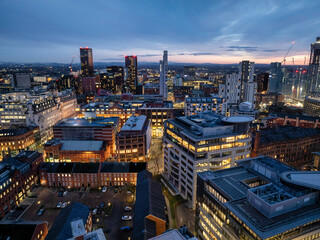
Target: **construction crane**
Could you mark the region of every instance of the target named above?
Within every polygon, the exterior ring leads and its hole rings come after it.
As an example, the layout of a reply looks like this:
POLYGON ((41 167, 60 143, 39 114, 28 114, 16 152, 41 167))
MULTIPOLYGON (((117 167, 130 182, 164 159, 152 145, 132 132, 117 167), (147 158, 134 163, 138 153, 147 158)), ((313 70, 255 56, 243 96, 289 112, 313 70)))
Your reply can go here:
POLYGON ((295 43, 293 40, 291 43, 291 45, 286 53, 286 54, 283 59, 281 63, 283 63, 284 66, 286 62, 286 57, 287 57, 290 51, 295 43))
POLYGON ((72 72, 72 66, 75 56, 73 56, 72 60, 69 66, 70 72, 71 74, 72 72))

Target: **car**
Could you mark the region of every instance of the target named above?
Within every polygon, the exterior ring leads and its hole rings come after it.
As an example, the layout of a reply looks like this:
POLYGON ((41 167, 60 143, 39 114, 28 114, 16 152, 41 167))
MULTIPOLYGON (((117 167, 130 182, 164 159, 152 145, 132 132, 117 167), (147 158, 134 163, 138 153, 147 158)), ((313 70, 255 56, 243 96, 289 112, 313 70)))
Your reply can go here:
POLYGON ((62 204, 62 202, 59 202, 56 207, 59 208, 61 208, 62 204))
POLYGON ((122 220, 126 221, 131 220, 132 220, 132 217, 130 216, 122 216, 122 220))
POLYGON ((68 191, 64 191, 63 194, 64 197, 68 195, 68 191))
POLYGON ((124 226, 126 227, 121 227, 121 229, 120 230, 124 232, 127 232, 131 230, 131 227, 129 226, 124 226))
POLYGON ((114 193, 117 193, 119 191, 116 189, 115 188, 114 193))
POLYGON ((107 191, 107 187, 105 185, 102 189, 102 191, 103 193, 107 191))
POLYGON ((125 211, 131 211, 132 209, 132 207, 126 206, 125 209, 125 211))
POLYGON ((42 209, 41 207, 37 213, 38 216, 40 216, 44 213, 45 209, 44 206, 42 209))
POLYGON ((92 213, 93 215, 97 214, 98 210, 99 209, 95 208, 92 213))
POLYGON ((59 193, 58 191, 58 196, 61 197, 63 196, 63 192, 61 190, 59 193))
POLYGON ((64 202, 61 206, 61 208, 65 208, 66 207, 68 203, 66 202, 64 202))
POLYGON ((104 207, 104 203, 101 203, 99 207, 102 208, 104 207))
POLYGON ((131 194, 132 192, 131 191, 127 191, 127 194, 131 194))

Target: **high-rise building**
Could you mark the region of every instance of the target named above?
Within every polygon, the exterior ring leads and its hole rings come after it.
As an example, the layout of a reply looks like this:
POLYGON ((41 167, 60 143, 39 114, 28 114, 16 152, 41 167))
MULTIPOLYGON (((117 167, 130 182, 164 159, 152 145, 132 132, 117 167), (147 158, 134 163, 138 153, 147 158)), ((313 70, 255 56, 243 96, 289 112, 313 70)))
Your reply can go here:
POLYGON ((240 103, 241 83, 241 79, 240 74, 232 73, 234 74, 226 74, 226 79, 225 84, 219 84, 219 96, 225 97, 227 105, 228 104, 238 104, 240 103))
POLYGON ((125 66, 127 69, 127 74, 125 86, 126 86, 126 92, 136 94, 138 82, 138 76, 137 78, 138 73, 137 64, 137 56, 133 55, 134 56, 125 56, 125 66))
POLYGON ((283 76, 282 67, 280 62, 273 62, 270 64, 270 68, 269 85, 269 92, 281 92, 282 90, 282 86, 283 76))
POLYGON ((92 49, 87 47, 83 48, 80 48, 80 52, 81 70, 82 76, 87 77, 92 76, 94 72, 93 65, 93 60, 92 49))
POLYGON ((164 51, 163 56, 163 60, 160 61, 160 83, 159 81, 160 89, 160 95, 162 95, 164 100, 168 99, 167 98, 168 92, 167 84, 167 80, 168 62, 168 52, 166 51, 164 51))
POLYGON ((257 93, 267 92, 268 91, 269 81, 269 74, 267 73, 261 73, 257 75, 257 93))
POLYGON ((19 73, 15 75, 16 82, 15 86, 18 88, 27 89, 31 87, 31 79, 30 74, 19 73))
POLYGON ((255 97, 257 86, 256 82, 254 82, 254 62, 247 61, 243 61, 239 63, 239 70, 241 85, 240 98, 241 102, 245 102, 243 101, 249 102, 253 104, 255 104, 255 97))
POLYGON ((319 91, 320 85, 320 37, 316 37, 316 42, 311 44, 311 49, 309 67, 309 71, 308 80, 306 88, 307 88, 306 91, 307 94, 312 91, 319 91))
MULTIPOLYGON (((122 66, 109 66, 108 68, 107 66, 108 77, 107 81, 108 80, 105 84, 106 86, 103 88, 107 88, 107 89, 112 91, 114 94, 117 93, 121 93, 123 88, 124 80, 124 70, 122 66)), ((102 83, 102 78, 101 81, 102 83)))
POLYGON ((222 117, 224 116, 210 112, 205 112, 198 115, 179 117, 165 121, 165 132, 163 137, 164 149, 164 176, 171 185, 184 199, 188 200, 189 206, 194 208, 196 204, 196 191, 197 173, 208 170, 217 170, 235 166, 235 160, 244 159, 250 157, 251 141, 251 135, 249 129, 250 122, 255 119, 247 116, 222 117))

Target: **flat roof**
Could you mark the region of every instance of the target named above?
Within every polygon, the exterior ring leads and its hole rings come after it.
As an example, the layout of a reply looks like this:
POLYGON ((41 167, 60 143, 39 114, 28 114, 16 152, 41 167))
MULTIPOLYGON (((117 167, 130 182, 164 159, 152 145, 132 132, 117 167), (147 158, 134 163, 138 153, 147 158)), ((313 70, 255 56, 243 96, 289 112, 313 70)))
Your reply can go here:
POLYGON ((251 122, 255 120, 253 117, 245 116, 232 116, 228 117, 225 117, 221 120, 228 123, 246 123, 251 122))
POLYGON ((57 123, 54 127, 99 127, 112 126, 118 123, 119 121, 119 117, 111 117, 107 118, 99 117, 97 118, 88 120, 83 118, 71 118, 65 119, 57 123))
POLYGON ((87 140, 83 141, 71 140, 64 140, 60 142, 62 142, 62 146, 60 150, 65 151, 98 151, 103 149, 103 145, 104 145, 103 141, 93 141, 87 140))
POLYGON ((138 116, 134 115, 133 115, 126 121, 124 125, 121 129, 121 131, 142 131, 145 123, 147 119, 147 117, 143 115, 138 116))

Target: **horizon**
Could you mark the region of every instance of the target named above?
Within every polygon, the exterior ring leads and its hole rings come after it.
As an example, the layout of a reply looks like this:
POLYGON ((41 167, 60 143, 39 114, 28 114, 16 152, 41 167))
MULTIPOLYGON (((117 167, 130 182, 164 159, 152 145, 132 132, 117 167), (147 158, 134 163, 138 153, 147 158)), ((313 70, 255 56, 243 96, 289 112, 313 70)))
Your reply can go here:
POLYGON ((75 1, 56 1, 52 3, 31 0, 27 2, 3 1, 0 4, 3 13, 0 17, 1 22, 0 51, 1 51, 0 62, 21 62, 25 63, 48 62, 70 63, 74 55, 74 62, 79 64, 79 47, 88 46, 93 49, 94 62, 122 62, 124 55, 137 55, 141 62, 157 62, 161 59, 163 50, 169 50, 169 62, 199 64, 233 64, 246 59, 259 64, 270 64, 270 62, 282 62, 292 42, 296 42, 287 56, 287 65, 294 57, 295 65, 301 65, 309 60, 310 45, 320 34, 317 30, 320 22, 317 10, 320 6, 320 2, 315 0, 311 1, 307 4, 296 1, 285 0, 280 2, 274 0, 258 2, 252 0, 220 2, 202 0, 200 4, 192 1, 182 1, 172 2, 168 0, 151 2, 143 0, 133 2, 128 0, 116 3, 100 1, 90 5, 85 0, 75 1))

